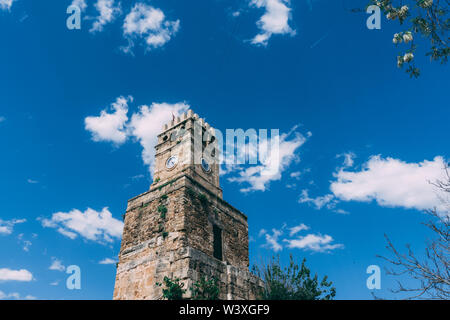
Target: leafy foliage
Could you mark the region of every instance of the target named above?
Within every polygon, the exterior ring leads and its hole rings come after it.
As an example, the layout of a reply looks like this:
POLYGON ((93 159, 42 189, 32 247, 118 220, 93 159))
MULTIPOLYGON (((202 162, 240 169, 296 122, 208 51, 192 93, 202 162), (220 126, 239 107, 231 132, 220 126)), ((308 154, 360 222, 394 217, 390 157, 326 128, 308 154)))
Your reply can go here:
POLYGON ((187 188, 186 191, 187 195, 191 196, 189 197, 194 197, 195 195, 195 191, 190 188, 187 188))
POLYGON ((166 206, 162 205, 160 205, 160 207, 159 205, 157 209, 158 211, 158 212, 162 214, 162 213, 166 214, 168 210, 166 206))
MULTIPOLYGON (((218 280, 213 277, 208 280, 203 275, 200 280, 195 283, 190 289, 192 293, 192 300, 218 300, 219 292, 218 280)), ((163 298, 169 300, 183 300, 183 295, 188 290, 183 289, 184 283, 180 282, 179 278, 172 279, 168 277, 164 277, 164 279, 163 298)), ((157 286, 162 287, 163 284, 160 283, 156 283, 157 286)))
POLYGON ((205 194, 199 193, 198 196, 199 199, 202 204, 204 205, 208 203, 208 200, 205 194))
POLYGON ((202 276, 200 280, 195 283, 191 289, 192 295, 192 299, 195 300, 218 300, 219 292, 218 280, 217 279, 213 277, 206 281, 206 277, 202 276))
POLYGON ((280 265, 279 258, 272 257, 270 263, 263 266, 263 270, 261 273, 258 267, 254 267, 255 273, 262 278, 265 283, 265 287, 260 297, 265 300, 331 300, 336 296, 336 291, 331 282, 327 282, 327 275, 320 282, 317 275, 311 276, 311 271, 306 265, 306 259, 303 259, 301 266, 297 265, 291 254, 289 266, 284 268, 280 265))
MULTIPOLYGON (((167 277, 164 277, 164 282, 165 288, 162 290, 163 294, 163 298, 169 300, 182 300, 183 298, 183 294, 188 290, 184 289, 183 290, 184 284, 185 283, 180 283, 180 279, 179 278, 171 279, 167 277)), ((160 283, 156 283, 156 285, 161 287, 163 285, 160 283)))
POLYGON ((450 2, 447 0, 411 0, 407 1, 397 0, 370 0, 369 5, 377 5, 389 20, 398 20, 400 24, 405 27, 405 31, 394 34, 393 43, 397 45, 410 43, 409 48, 397 57, 397 66, 402 69, 405 64, 408 65, 406 72, 412 77, 418 77, 421 71, 415 66, 414 59, 414 54, 417 48, 417 43, 416 39, 419 35, 426 39, 429 44, 429 48, 425 55, 430 57, 431 61, 438 61, 444 65, 448 60, 450 49, 448 45, 449 39, 448 33, 450 28, 450 21, 449 17, 450 7, 450 2))

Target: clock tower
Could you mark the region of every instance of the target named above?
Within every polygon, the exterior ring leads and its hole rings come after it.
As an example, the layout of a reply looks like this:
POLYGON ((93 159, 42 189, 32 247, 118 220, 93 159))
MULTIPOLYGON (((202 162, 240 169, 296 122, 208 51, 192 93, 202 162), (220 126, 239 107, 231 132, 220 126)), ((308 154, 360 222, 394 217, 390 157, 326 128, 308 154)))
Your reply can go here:
MULTIPOLYGON (((125 215, 125 221, 114 290, 114 299, 162 299, 162 288, 155 283, 163 283, 164 277, 180 279, 188 289, 202 277, 217 279, 220 291, 219 299, 255 299, 263 284, 260 279, 249 272, 247 216, 223 200, 223 194, 219 182, 219 156, 218 141, 215 130, 190 110, 164 125, 158 139, 155 157, 154 180, 148 191, 129 200, 125 215)), ((186 298, 190 297, 190 290, 186 291, 186 298)))
POLYGON ((222 191, 219 184, 219 151, 214 129, 190 110, 188 112, 176 118, 169 123, 163 126, 163 131, 158 136, 158 142, 156 146, 154 182, 150 188, 153 189, 183 174, 187 174, 218 197, 222 198, 222 191))

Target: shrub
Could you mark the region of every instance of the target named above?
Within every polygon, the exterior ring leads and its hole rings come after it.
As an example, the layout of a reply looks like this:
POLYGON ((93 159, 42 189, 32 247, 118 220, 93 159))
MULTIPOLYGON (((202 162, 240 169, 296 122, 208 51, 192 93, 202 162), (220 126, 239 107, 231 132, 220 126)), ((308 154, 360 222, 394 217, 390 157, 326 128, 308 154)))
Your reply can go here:
MULTIPOLYGON (((163 294, 163 298, 169 300, 181 300, 183 299, 183 295, 186 291, 186 289, 183 289, 184 285, 184 283, 180 283, 180 279, 179 278, 171 279, 167 277, 164 277, 164 284, 165 288, 162 290, 163 294)), ((157 286, 161 287, 163 285, 160 283, 156 283, 157 286)))
POLYGON ((192 293, 192 300, 218 300, 219 292, 218 280, 214 277, 208 280, 203 276, 202 276, 200 280, 195 283, 194 284, 192 288, 190 289, 192 293))
POLYGON ((336 296, 336 291, 331 282, 327 282, 327 275, 319 282, 317 274, 312 277, 310 269, 306 267, 306 259, 303 259, 301 266, 297 265, 294 261, 291 254, 289 266, 284 268, 280 266, 279 257, 275 260, 274 256, 268 265, 264 265, 262 274, 256 266, 253 270, 261 277, 265 284, 265 286, 260 298, 267 300, 331 300, 336 296))

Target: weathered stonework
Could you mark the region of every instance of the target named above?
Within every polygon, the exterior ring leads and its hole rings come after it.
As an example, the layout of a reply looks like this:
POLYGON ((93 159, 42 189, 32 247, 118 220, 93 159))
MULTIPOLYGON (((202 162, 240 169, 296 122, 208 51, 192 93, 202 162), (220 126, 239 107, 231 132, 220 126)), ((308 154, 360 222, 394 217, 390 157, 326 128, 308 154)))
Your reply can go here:
MULTIPOLYGON (((128 201, 114 292, 114 299, 161 299, 163 290, 155 284, 162 283, 165 276, 181 279, 185 284, 185 288, 190 288, 201 276, 214 277, 219 280, 220 299, 255 299, 262 285, 261 280, 249 272, 247 217, 222 199, 222 191, 219 185, 219 171, 218 164, 212 163, 210 172, 206 172, 195 160, 193 149, 193 126, 199 117, 190 112, 177 121, 165 126, 164 131, 159 136, 159 142, 156 148, 155 174, 157 178, 148 191, 128 201), (214 235, 213 228, 221 229, 221 260, 214 257, 214 235), (174 154, 182 161, 169 171, 165 166, 167 159, 174 154), (175 139, 168 138, 182 126, 186 133, 182 136, 175 139)), ((201 122, 203 129, 210 130, 209 125, 201 122)), ((188 289, 186 297, 191 295, 188 289)))

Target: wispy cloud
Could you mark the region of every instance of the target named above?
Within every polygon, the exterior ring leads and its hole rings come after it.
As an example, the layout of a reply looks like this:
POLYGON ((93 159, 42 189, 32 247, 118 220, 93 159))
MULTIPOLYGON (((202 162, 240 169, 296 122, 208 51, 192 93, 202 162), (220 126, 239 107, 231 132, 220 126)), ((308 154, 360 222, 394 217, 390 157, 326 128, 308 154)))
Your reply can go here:
POLYGON ((290 173, 290 177, 298 180, 300 179, 301 173, 300 171, 298 171, 290 173))
POLYGON ((92 27, 89 31, 92 33, 99 32, 103 31, 104 26, 109 23, 113 22, 121 13, 120 3, 116 4, 114 0, 98 0, 94 5, 98 12, 98 16, 94 20, 92 27))
POLYGON ((100 261, 99 260, 99 264, 105 265, 112 264, 116 264, 117 262, 117 260, 116 259, 106 258, 104 259, 100 261))
POLYGON ((143 174, 140 174, 133 176, 130 178, 134 181, 140 180, 145 178, 145 175, 143 174))
POLYGON ((323 208, 324 207, 328 207, 326 208, 331 209, 335 207, 337 201, 336 200, 333 194, 328 194, 323 196, 319 196, 314 198, 311 198, 307 189, 301 190, 301 194, 298 200, 299 203, 307 203, 312 204, 315 208, 319 210, 323 208))
POLYGON ((11 8, 13 4, 16 0, 0 0, 0 8, 1 10, 10 11, 11 8))
POLYGON ((276 252, 277 252, 282 250, 282 246, 279 241, 279 237, 283 234, 283 232, 274 228, 271 234, 267 232, 263 229, 260 233, 260 236, 264 235, 266 242, 263 246, 264 246, 271 249, 276 252))
POLYGON ((14 225, 26 222, 26 219, 22 219, 4 220, 0 219, 0 235, 8 235, 12 233, 13 231, 14 225))
MULTIPOLYGON (((269 152, 261 165, 253 165, 246 167, 238 165, 225 173, 233 175, 227 179, 231 182, 236 182, 242 184, 249 184, 249 186, 241 189, 242 192, 259 191, 266 191, 272 181, 277 181, 282 178, 282 174, 290 165, 293 161, 297 161, 300 159, 297 152, 302 145, 307 141, 307 137, 296 131, 296 126, 287 133, 279 135, 279 152, 269 152)), ((259 145, 267 145, 261 149, 270 150, 267 146, 271 144, 270 139, 260 139, 259 145)))
POLYGON ((72 5, 76 6, 80 8, 81 12, 84 12, 86 10, 87 6, 86 0, 73 0, 71 4, 72 5))
POLYGON ((62 263, 62 261, 54 257, 52 257, 52 262, 49 268, 49 270, 53 270, 62 272, 65 271, 65 267, 62 263))
POLYGON ((309 227, 302 223, 302 224, 295 226, 289 229, 290 231, 289 236, 293 236, 299 232, 305 230, 309 230, 309 227))
POLYGON ((19 242, 19 244, 21 244, 24 251, 27 252, 28 252, 30 247, 32 244, 32 242, 24 239, 24 234, 22 233, 18 235, 17 238, 19 242))
POLYGON ((33 300, 37 299, 37 298, 31 295, 27 295, 24 297, 20 296, 22 295, 16 292, 8 294, 2 291, 0 291, 0 300, 33 300))
POLYGON ((344 158, 343 165, 344 168, 348 168, 353 166, 354 164, 354 159, 356 158, 356 154, 352 152, 348 152, 344 153, 336 155, 336 158, 344 158))

